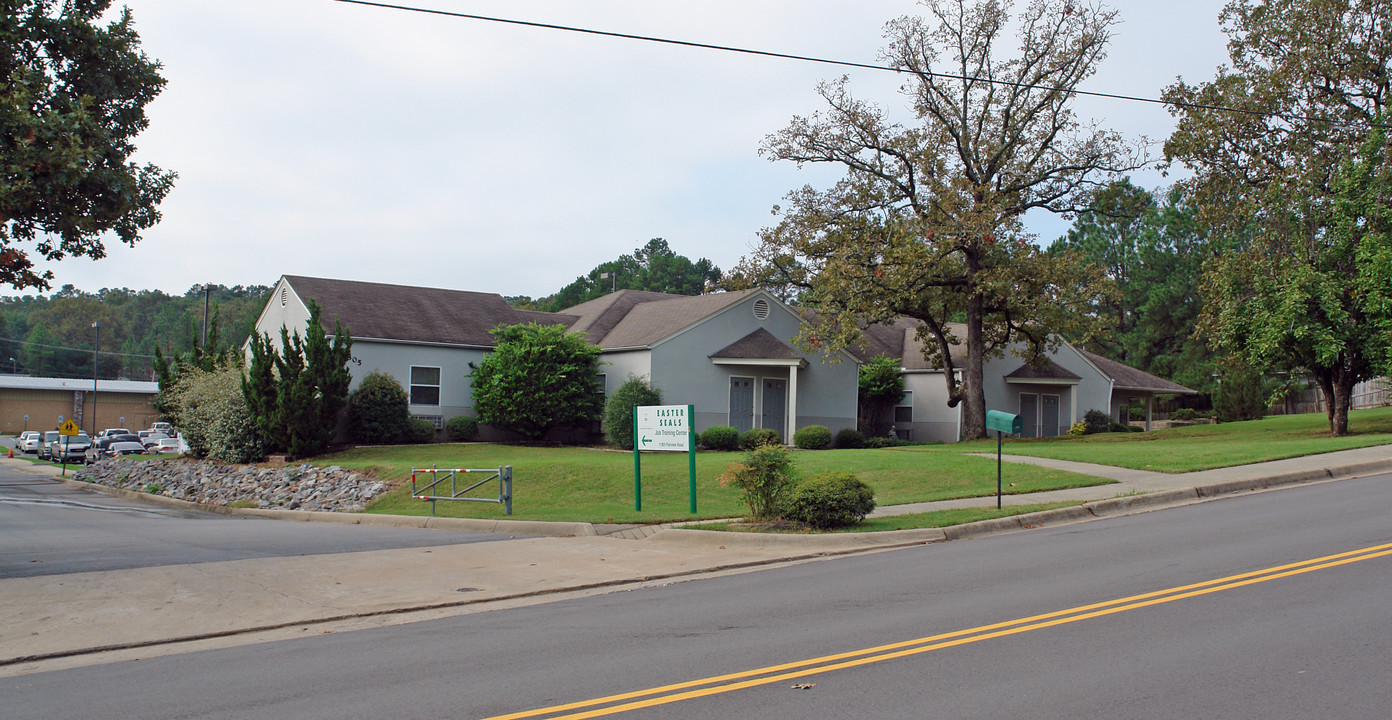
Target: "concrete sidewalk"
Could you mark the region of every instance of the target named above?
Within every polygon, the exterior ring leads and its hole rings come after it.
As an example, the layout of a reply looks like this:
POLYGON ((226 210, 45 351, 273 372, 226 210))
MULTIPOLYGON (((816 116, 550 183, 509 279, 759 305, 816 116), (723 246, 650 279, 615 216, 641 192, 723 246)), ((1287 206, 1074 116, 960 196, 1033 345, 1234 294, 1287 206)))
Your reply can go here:
MULTIPOLYGON (((236 561, 0 580, 4 611, 0 618, 0 676, 407 622, 600 592, 615 586, 657 582, 849 553, 942 541, 1149 510, 1278 485, 1392 472, 1392 445, 1231 468, 1175 476, 1020 456, 1008 459, 1118 479, 1117 484, 1005 497, 1006 504, 1083 501, 1085 505, 943 529, 821 535, 759 535, 656 527, 615 531, 582 523, 519 523, 317 513, 240 511, 232 514, 277 516, 288 519, 459 529, 566 535, 438 547, 236 561)), ((884 507, 876 516, 961 507, 995 506, 993 497, 884 507)), ((1 459, 7 467, 53 476, 58 469, 1 459)))

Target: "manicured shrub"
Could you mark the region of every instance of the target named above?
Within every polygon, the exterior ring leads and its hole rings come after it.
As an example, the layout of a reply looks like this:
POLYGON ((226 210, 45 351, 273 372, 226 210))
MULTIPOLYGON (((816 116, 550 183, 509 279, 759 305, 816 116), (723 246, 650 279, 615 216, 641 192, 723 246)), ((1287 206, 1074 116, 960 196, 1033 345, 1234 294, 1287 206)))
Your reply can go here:
POLYGON ((445 430, 450 440, 456 442, 466 442, 473 441, 478 435, 478 423, 475 417, 461 415, 450 418, 446 423, 445 430))
POLYGON ((821 450, 830 447, 832 439, 831 432, 827 427, 819 425, 811 425, 797 430, 794 435, 794 443, 798 448, 808 450, 821 450))
POLYGON ((1170 419, 1174 421, 1194 421, 1198 416, 1197 411, 1191 408, 1180 408, 1170 413, 1170 419))
POLYGON ((855 429, 847 428, 838 432, 835 437, 834 447, 841 449, 856 449, 864 447, 865 443, 865 439, 862 433, 855 429))
POLYGON ((423 418, 411 418, 411 425, 412 431, 409 439, 411 443, 418 444, 424 444, 433 442, 436 437, 436 427, 434 423, 423 418))
POLYGON ((1127 429, 1128 432, 1144 432, 1146 428, 1138 426, 1128 426, 1127 429))
POLYGON ((1084 416, 1084 423, 1087 434, 1107 433, 1110 430, 1112 423, 1111 417, 1104 411, 1094 409, 1086 412, 1084 416))
POLYGON ((266 449, 262 434, 246 402, 242 389, 242 370, 236 365, 219 366, 212 372, 190 367, 172 387, 165 390, 167 414, 176 419, 191 455, 232 463, 256 462, 265 457, 266 449))
POLYGON ((1131 428, 1127 425, 1124 425, 1120 423, 1112 422, 1109 428, 1110 432, 1129 432, 1131 428))
POLYGON ((859 522, 875 508, 874 491, 852 473, 843 471, 821 474, 797 483, 789 492, 783 505, 785 517, 819 529, 825 529, 848 526, 859 522))
POLYGON ((790 450, 778 444, 764 444, 747 451, 743 462, 730 464, 722 475, 718 478, 722 487, 733 485, 741 490, 742 498, 749 509, 749 519, 756 521, 771 520, 779 514, 782 500, 796 481, 796 474, 790 450))
POLYGON ((1086 426, 1084 422, 1080 421, 1072 424, 1067 434, 1074 437, 1079 437, 1086 434, 1086 426))
POLYGON ((708 449, 718 451, 732 451, 738 449, 740 436, 735 427, 721 425, 709 428, 701 434, 700 441, 702 445, 708 449))
POLYGON ((661 405, 661 394, 659 389, 655 387, 645 378, 630 376, 605 403, 603 425, 605 438, 611 444, 626 450, 632 450, 634 443, 633 411, 634 407, 661 405))
POLYGON ((397 379, 388 374, 375 369, 364 377, 357 388, 349 394, 347 404, 347 427, 353 442, 361 444, 392 444, 405 441, 411 433, 408 394, 397 379))
POLYGON ((782 445, 782 440, 781 435, 775 430, 768 428, 754 428, 740 435, 739 440, 739 444, 741 448, 748 450, 764 445, 782 445))

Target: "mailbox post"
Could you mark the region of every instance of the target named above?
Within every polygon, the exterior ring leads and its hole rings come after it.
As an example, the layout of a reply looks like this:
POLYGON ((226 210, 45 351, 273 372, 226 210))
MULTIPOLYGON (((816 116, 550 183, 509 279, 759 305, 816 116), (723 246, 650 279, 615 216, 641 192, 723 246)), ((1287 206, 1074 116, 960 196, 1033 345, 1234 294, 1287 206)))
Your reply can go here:
POLYGON ((1002 509, 1002 457, 1003 437, 1004 433, 1021 434, 1023 429, 1022 420, 1019 416, 1001 411, 991 410, 987 412, 986 424, 987 429, 997 431, 998 442, 997 509, 1002 509))

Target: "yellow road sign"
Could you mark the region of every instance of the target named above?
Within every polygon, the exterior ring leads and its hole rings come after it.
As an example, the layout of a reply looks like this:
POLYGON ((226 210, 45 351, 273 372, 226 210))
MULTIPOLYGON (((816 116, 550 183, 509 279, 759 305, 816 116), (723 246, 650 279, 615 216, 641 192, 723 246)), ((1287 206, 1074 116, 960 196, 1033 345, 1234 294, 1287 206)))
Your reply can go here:
POLYGON ((65 436, 77 436, 80 431, 79 426, 72 420, 68 420, 60 425, 59 430, 60 435, 65 436))

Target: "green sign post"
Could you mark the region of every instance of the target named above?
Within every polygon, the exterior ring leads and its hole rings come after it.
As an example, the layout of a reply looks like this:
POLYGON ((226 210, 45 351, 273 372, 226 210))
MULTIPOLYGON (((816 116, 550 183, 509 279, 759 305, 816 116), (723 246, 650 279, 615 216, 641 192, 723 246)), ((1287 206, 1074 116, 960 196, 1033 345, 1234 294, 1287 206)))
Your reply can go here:
POLYGON ((1002 459, 1003 434, 1007 433, 1014 434, 1021 434, 1023 429, 1022 420, 1019 416, 1001 411, 989 410, 987 414, 986 422, 987 430, 997 430, 998 444, 997 501, 998 510, 1002 508, 1002 459))
POLYGON ((635 487, 635 511, 641 511, 641 450, 688 452, 690 511, 694 515, 697 511, 695 471, 695 434, 692 427, 692 419, 694 415, 694 405, 675 405, 671 406, 638 406, 633 409, 635 487))

